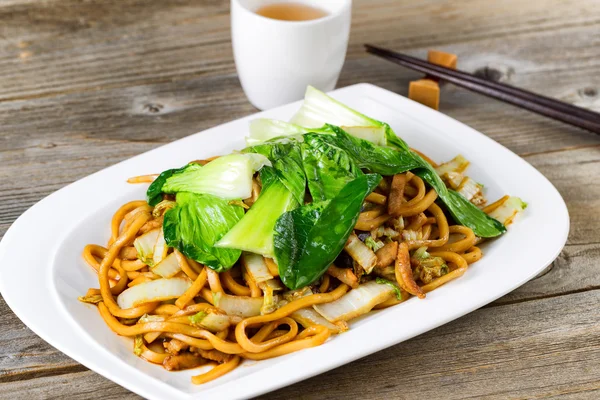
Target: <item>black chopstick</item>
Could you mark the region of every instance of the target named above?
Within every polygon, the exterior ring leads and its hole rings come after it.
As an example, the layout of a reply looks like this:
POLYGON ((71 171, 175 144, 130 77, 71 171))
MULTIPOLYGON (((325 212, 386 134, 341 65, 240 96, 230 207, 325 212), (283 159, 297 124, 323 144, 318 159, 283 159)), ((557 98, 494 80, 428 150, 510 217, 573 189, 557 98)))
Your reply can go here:
POLYGON ((600 134, 600 114, 566 103, 505 84, 487 80, 465 72, 444 67, 410 56, 367 44, 365 46, 368 52, 408 68, 422 72, 433 77, 438 78, 473 91, 560 121, 600 134))

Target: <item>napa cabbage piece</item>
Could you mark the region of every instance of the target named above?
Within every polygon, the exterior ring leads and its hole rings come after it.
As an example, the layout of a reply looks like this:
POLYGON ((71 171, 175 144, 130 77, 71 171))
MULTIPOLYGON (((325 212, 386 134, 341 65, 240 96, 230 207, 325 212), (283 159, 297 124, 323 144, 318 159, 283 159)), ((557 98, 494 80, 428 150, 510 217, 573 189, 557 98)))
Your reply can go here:
POLYGON ((354 234, 351 234, 348 239, 343 249, 365 270, 366 274, 370 274, 373 269, 377 264, 378 259, 373 250, 371 249, 364 243, 354 234))
POLYGON ((314 202, 285 213, 276 221, 274 238, 275 256, 278 266, 280 278, 285 286, 293 290, 310 284, 321 276, 342 250, 356 223, 363 203, 366 196, 373 191, 382 178, 376 174, 367 174, 359 177, 345 185, 337 196, 329 200, 314 202))
POLYGON ((357 288, 351 290, 338 299, 332 302, 312 306, 314 309, 326 319, 333 323, 340 321, 347 321, 369 312, 375 306, 389 299, 391 296, 396 294, 396 290, 390 285, 386 283, 379 283, 376 281, 370 281, 361 285, 357 288))
POLYGON ((269 314, 277 310, 279 301, 279 296, 275 295, 273 288, 269 286, 263 286, 263 304, 261 307, 261 315, 269 314))
POLYGON ((457 188, 457 192, 468 200, 475 205, 478 206, 482 205, 486 203, 485 197, 483 193, 483 186, 471 178, 466 176, 457 188))
POLYGON ((154 315, 144 314, 143 316, 139 318, 138 323, 160 322, 166 321, 164 320, 166 319, 164 316, 154 315))
POLYGON ((242 256, 241 260, 244 267, 252 280, 257 284, 270 280, 274 278, 271 274, 264 260, 263 256, 256 254, 245 252, 242 256))
POLYGON ((133 244, 137 252, 138 259, 147 265, 152 266, 154 265, 153 257, 154 255, 154 248, 159 237, 163 233, 158 228, 145 233, 135 239, 133 244))
POLYGON ((374 252, 376 252, 380 249, 384 247, 386 245, 380 240, 376 240, 371 236, 369 236, 365 239, 364 243, 366 246, 374 252))
POLYGON ((470 162, 461 155, 459 155, 447 162, 442 164, 435 168, 436 172, 441 176, 450 173, 463 173, 469 166, 470 162))
POLYGON ((152 266, 151 272, 160 276, 164 278, 169 278, 175 275, 181 271, 181 267, 175 254, 176 253, 171 253, 159 263, 153 267, 152 266))
POLYGON ((265 165, 270 166, 270 162, 264 155, 250 153, 248 154, 232 154, 220 157, 203 166, 190 167, 167 178, 162 188, 163 193, 191 192, 198 194, 209 194, 227 200, 244 199, 251 196, 253 175, 265 165))
POLYGON ((332 334, 337 334, 348 330, 348 325, 345 323, 340 323, 334 324, 330 322, 318 313, 313 309, 309 308, 305 308, 296 311, 291 314, 291 317, 298 322, 305 328, 307 328, 318 325, 324 326, 329 329, 332 334))
POLYGON ((230 316, 223 314, 218 313, 214 310, 209 309, 205 311, 201 311, 194 315, 188 317, 192 325, 202 328, 214 333, 220 332, 226 329, 231 325, 232 321, 230 316))
POLYGON ((214 305, 226 313, 231 316, 238 316, 244 318, 261 315, 261 309, 263 305, 263 297, 234 296, 223 293, 214 293, 213 295, 214 305))
POLYGON ((191 286, 192 282, 186 278, 161 278, 136 285, 125 290, 117 297, 117 303, 121 309, 125 309, 132 308, 145 303, 172 299, 180 297, 191 286))
POLYGON ((168 249, 164 236, 163 231, 159 229, 159 234, 156 242, 154 246, 152 257, 152 264, 155 265, 159 264, 162 260, 166 257, 168 249))
POLYGON ((492 217, 498 220, 506 226, 510 225, 518 214, 526 209, 527 204, 518 197, 509 197, 502 205, 493 211, 488 214, 492 217))
POLYGON ((244 217, 244 208, 229 204, 229 201, 209 194, 198 194, 186 192, 181 192, 176 195, 177 206, 167 211, 164 216, 163 229, 167 246, 176 248, 187 257, 206 265, 217 272, 222 272, 232 267, 241 255, 241 251, 236 249, 220 248, 213 246, 244 217))
POLYGON ((375 281, 379 284, 384 284, 390 286, 393 290, 397 300, 402 300, 402 294, 400 289, 397 285, 397 284, 389 280, 379 277, 377 277, 375 281))

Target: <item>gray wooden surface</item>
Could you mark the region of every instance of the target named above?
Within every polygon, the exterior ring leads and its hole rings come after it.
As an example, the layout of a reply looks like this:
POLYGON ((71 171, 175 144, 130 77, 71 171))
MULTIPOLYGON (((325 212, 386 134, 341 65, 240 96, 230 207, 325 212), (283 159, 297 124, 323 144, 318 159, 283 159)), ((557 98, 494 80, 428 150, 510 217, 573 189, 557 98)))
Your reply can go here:
MULTIPOLYGON (((244 97, 235 73, 229 38, 229 2, 222 0, 145 1, 141 0, 2 0, 0 8, 0 237, 23 211, 48 194, 84 176, 132 156, 209 127, 256 112, 244 97)), ((600 137, 446 85, 443 89, 441 111, 479 130, 522 156, 551 180, 565 198, 572 218, 568 245, 546 273, 499 300, 456 321, 397 346, 266 396, 270 398, 345 398, 352 394, 367 398, 430 399, 486 398, 490 399, 527 398, 600 399, 600 277, 597 264, 600 259, 600 137)), ((458 53, 460 67, 576 104, 600 111, 600 3, 596 0, 444 0, 355 0, 351 42, 339 86, 368 81, 405 95, 409 81, 419 75, 365 55, 360 44, 367 42, 389 46, 422 57, 430 47, 458 53)), ((25 327, 0 298, 0 398, 134 399, 139 397, 92 372, 52 348, 25 327)))

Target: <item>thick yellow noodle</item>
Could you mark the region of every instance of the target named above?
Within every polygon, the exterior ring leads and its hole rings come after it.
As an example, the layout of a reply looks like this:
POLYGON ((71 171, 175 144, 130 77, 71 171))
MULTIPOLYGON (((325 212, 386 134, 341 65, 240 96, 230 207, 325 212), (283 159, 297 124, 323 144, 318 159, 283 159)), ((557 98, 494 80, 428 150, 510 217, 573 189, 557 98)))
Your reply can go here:
MULTIPOLYGON (((115 212, 110 225, 111 233, 107 247, 90 244, 83 249, 83 258, 98 274, 99 289, 89 289, 85 297, 97 305, 102 318, 116 334, 136 339, 136 354, 152 363, 166 365, 169 358, 189 349, 181 358, 203 363, 204 358, 218 363, 211 371, 192 377, 193 384, 202 384, 222 376, 236 368, 242 359, 263 360, 323 344, 337 329, 317 324, 299 326, 300 319, 292 314, 300 310, 313 310, 312 306, 336 301, 361 281, 361 270, 343 269, 344 275, 333 273, 342 269, 332 267, 312 289, 312 294, 302 296, 300 292, 294 294, 273 311, 250 317, 227 316, 229 323, 218 333, 196 326, 189 318, 198 313, 225 315, 215 304, 215 292, 243 301, 253 298, 267 298, 265 287, 256 283, 244 266, 237 265, 227 271, 219 273, 187 257, 176 249, 172 250, 181 269, 176 276, 190 279, 191 285, 182 295, 170 302, 152 302, 121 309, 114 298, 127 288, 159 278, 147 265, 138 259, 132 242, 144 232, 162 227, 164 207, 153 209, 144 201, 133 201, 123 205, 115 212), (163 344, 171 346, 165 352, 160 349, 163 344)), ((480 240, 469 227, 450 225, 443 211, 435 202, 438 196, 435 190, 426 188, 421 178, 409 172, 396 178, 403 186, 390 186, 391 178, 384 179, 375 191, 367 196, 365 210, 359 216, 355 230, 376 236, 377 229, 396 229, 396 224, 401 224, 400 231, 406 230, 410 235, 402 238, 399 231, 393 241, 399 242, 393 265, 377 265, 375 274, 393 280, 400 288, 400 298, 393 296, 376 305, 375 310, 391 307, 407 300, 413 295, 422 298, 429 292, 465 273, 469 266, 484 256, 477 244, 480 240), (443 258, 445 270, 423 284, 414 269, 419 261, 411 260, 409 251, 424 247, 431 257, 443 258), (395 198, 394 211, 388 210, 389 197, 395 198)), ((279 275, 277 264, 271 258, 264 258, 269 272, 277 280, 279 275)), ((147 183, 155 179, 156 174, 130 178, 131 183, 147 183)), ((248 204, 257 197, 261 186, 254 180, 253 199, 245 199, 248 204)), ((502 199, 482 209, 488 213, 503 203, 502 199)), ((348 329, 344 321, 342 330, 348 329)))

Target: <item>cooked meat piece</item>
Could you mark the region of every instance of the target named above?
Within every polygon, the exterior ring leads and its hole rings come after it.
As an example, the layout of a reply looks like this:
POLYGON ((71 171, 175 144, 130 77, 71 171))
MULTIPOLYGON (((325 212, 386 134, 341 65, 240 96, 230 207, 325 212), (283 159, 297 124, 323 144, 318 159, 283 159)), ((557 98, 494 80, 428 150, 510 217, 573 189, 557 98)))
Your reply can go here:
POLYGON ((357 288, 359 285, 357 277, 354 273, 352 269, 348 268, 339 268, 332 264, 331 264, 327 271, 328 274, 336 278, 342 282, 353 288, 357 288))
POLYGON ((203 358, 195 354, 191 353, 183 353, 179 355, 172 355, 168 356, 164 359, 163 364, 164 368, 170 371, 175 371, 193 368, 197 367, 206 363, 207 361, 203 358))
POLYGON ((390 193, 388 197, 388 214, 389 214, 395 217, 399 216, 400 209, 402 204, 404 200, 404 189, 407 181, 406 174, 395 174, 392 181, 390 193))
POLYGON ((407 243, 403 242, 399 244, 395 267, 396 279, 401 288, 413 295, 417 296, 421 299, 425 298, 425 294, 420 287, 416 284, 411 267, 410 257, 407 243))
POLYGON ((162 227, 164 218, 162 215, 161 217, 154 219, 150 220, 143 225, 139 230, 139 234, 143 234, 152 230, 158 228, 162 227))
POLYGON ((222 363, 226 362, 231 359, 232 355, 224 353, 218 350, 205 350, 194 347, 192 347, 191 350, 194 353, 208 360, 217 361, 215 362, 222 363))
POLYGON ((173 355, 178 355, 180 352, 188 349, 189 345, 179 340, 175 339, 172 339, 169 341, 162 342, 164 347, 167 352, 173 355))
POLYGON ((396 258, 398 249, 398 242, 393 241, 386 244, 380 249, 375 253, 378 259, 377 263, 376 268, 384 268, 390 265, 392 265, 396 258))

